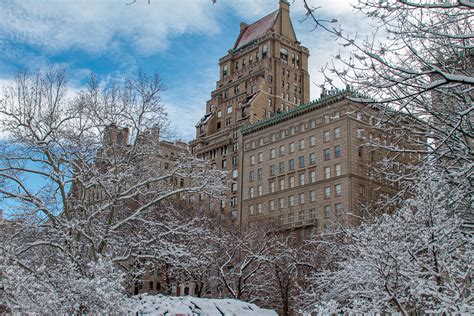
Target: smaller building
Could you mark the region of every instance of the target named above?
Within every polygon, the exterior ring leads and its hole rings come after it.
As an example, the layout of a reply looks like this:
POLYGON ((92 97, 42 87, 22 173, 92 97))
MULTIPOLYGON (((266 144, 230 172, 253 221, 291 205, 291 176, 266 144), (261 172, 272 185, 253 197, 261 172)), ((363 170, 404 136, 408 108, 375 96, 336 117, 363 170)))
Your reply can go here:
POLYGON ((372 165, 386 158, 389 153, 385 150, 366 146, 369 140, 386 143, 390 136, 375 128, 379 115, 378 111, 355 101, 359 97, 348 89, 326 92, 317 100, 242 128, 242 179, 240 196, 242 203, 239 222, 244 226, 256 226, 269 225, 284 229, 301 229, 301 237, 307 237, 312 233, 325 229, 336 223, 357 224, 364 213, 365 206, 385 195, 392 196, 398 189, 391 183, 379 181, 371 175, 372 165))

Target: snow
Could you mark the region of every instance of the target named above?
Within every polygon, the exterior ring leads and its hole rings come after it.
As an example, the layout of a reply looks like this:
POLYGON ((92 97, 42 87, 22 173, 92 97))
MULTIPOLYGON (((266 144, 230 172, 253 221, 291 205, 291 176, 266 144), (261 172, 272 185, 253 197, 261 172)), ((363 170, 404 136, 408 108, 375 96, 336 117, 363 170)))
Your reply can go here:
POLYGON ((149 295, 145 294, 131 297, 128 312, 129 314, 152 315, 184 316, 185 315, 215 316, 248 315, 277 316, 276 312, 270 310, 262 309, 253 304, 233 299, 212 299, 191 297, 191 296, 176 297, 160 295, 149 295))

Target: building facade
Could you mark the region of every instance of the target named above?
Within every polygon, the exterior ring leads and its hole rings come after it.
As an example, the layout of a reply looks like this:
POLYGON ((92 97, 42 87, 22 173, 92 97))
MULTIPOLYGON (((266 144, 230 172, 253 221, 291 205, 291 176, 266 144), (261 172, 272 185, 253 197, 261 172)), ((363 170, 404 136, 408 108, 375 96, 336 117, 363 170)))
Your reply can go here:
POLYGON ((250 25, 241 22, 240 33, 233 48, 219 61, 220 79, 206 106, 206 113, 196 126, 196 139, 189 144, 192 154, 211 161, 217 168, 228 172, 230 191, 227 202, 201 201, 204 208, 224 224, 232 222, 244 226, 274 226, 284 230, 297 229, 305 236, 339 222, 357 223, 369 203, 377 200, 383 195, 391 195, 397 191, 392 184, 379 182, 371 177, 371 166, 386 157, 388 153, 380 149, 366 147, 367 140, 382 141, 388 136, 375 128, 378 112, 354 101, 358 96, 351 89, 324 92, 318 100, 309 102, 308 50, 298 42, 289 17, 289 3, 281 0, 277 10, 250 25))
POLYGON ((199 157, 213 161, 216 167, 228 172, 230 184, 229 200, 218 205, 213 202, 206 202, 210 213, 220 218, 223 223, 237 222, 241 201, 239 197, 242 165, 240 127, 252 124, 305 103, 309 101, 308 49, 298 43, 289 15, 289 2, 281 0, 277 10, 250 25, 241 22, 239 35, 233 48, 229 50, 227 55, 219 59, 220 77, 215 90, 211 92, 211 99, 207 101, 205 116, 196 124, 196 139, 190 143, 191 153, 199 157))

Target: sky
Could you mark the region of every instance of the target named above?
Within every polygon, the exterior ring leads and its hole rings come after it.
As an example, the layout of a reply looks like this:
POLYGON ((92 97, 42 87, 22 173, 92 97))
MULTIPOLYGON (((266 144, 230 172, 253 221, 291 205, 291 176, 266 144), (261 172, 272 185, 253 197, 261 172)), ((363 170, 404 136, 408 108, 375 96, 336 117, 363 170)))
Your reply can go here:
MULTIPOLYGON (((167 89, 161 95, 168 112, 171 128, 175 137, 185 141, 191 141, 195 135, 195 124, 205 112, 205 105, 219 77, 218 59, 224 56, 233 45, 238 35, 240 21, 251 23, 277 9, 279 0, 217 0, 215 4, 210 0, 138 0, 131 5, 129 0, 1 0, 0 5, 0 86, 10 84, 17 71, 26 69, 32 71, 43 69, 51 65, 61 65, 67 69, 71 94, 80 90, 93 72, 101 81, 139 73, 159 73, 167 89)), ((301 22, 305 16, 303 0, 290 0, 290 13, 298 40, 310 50, 309 71, 312 82, 321 83, 322 77, 319 71, 324 65, 331 62, 331 57, 338 54, 340 47, 328 33, 321 29, 315 29, 311 21, 301 22)), ((353 33, 363 34, 370 32, 370 25, 352 10, 349 0, 309 0, 312 6, 319 7, 316 14, 323 19, 338 19, 337 25, 353 33)), ((311 90, 311 99, 319 98, 319 88, 313 83, 311 90)))

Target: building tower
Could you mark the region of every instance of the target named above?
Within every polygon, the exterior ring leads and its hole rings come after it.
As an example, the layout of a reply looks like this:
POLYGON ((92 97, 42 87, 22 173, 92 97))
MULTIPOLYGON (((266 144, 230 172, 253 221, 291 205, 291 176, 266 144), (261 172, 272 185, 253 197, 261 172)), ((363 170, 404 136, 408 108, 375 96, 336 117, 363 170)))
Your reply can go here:
POLYGON ((242 22, 240 26, 240 33, 233 48, 219 60, 220 77, 216 84, 216 89, 211 92, 211 99, 207 101, 205 116, 196 124, 196 139, 190 143, 191 152, 199 157, 211 160, 217 168, 227 171, 231 182, 228 202, 223 201, 218 205, 210 200, 208 206, 209 213, 220 216, 221 222, 228 223, 236 220, 240 206, 239 196, 241 173, 241 158, 239 154, 240 135, 239 128, 244 125, 254 124, 259 121, 308 102, 309 96, 308 49, 297 40, 289 14, 290 6, 286 0, 279 0, 279 9, 249 25, 242 22))

